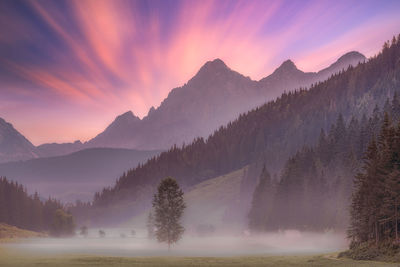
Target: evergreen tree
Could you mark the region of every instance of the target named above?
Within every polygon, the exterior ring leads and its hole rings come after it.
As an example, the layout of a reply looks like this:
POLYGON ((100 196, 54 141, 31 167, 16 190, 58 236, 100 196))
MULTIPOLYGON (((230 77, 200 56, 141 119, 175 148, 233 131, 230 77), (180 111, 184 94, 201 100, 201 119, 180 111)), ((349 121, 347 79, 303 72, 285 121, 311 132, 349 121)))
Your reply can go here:
POLYGON ((31 196, 27 193, 25 188, 21 185, 15 182, 7 180, 5 177, 0 177, 0 222, 8 224, 25 229, 37 231, 46 231, 50 230, 56 210, 60 209, 64 209, 63 205, 57 201, 49 198, 46 202, 41 202, 38 192, 31 196))
POLYGON ((153 201, 153 205, 155 216, 154 220, 156 228, 155 232, 158 242, 167 242, 169 250, 172 244, 177 242, 182 237, 184 230, 183 226, 180 224, 180 220, 186 207, 183 198, 184 193, 183 192, 174 178, 169 177, 162 180, 159 185, 157 194, 154 195, 153 201))
POLYGON ((275 189, 272 182, 271 177, 264 164, 260 177, 259 182, 253 194, 253 199, 251 204, 251 208, 249 214, 249 228, 258 231, 263 231, 267 230, 269 225, 271 225, 272 218, 268 218, 271 214, 271 210, 273 207, 273 200, 275 192, 274 191, 275 189))

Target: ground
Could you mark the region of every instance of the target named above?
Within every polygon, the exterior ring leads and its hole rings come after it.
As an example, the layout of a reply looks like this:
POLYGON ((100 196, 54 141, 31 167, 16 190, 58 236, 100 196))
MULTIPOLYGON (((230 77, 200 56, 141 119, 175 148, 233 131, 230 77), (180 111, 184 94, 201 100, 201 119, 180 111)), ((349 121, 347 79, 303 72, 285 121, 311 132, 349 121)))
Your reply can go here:
POLYGON ((46 236, 45 234, 31 231, 18 228, 17 227, 8 225, 9 224, 0 223, 0 243, 2 242, 6 242, 15 238, 25 238, 38 237, 42 237, 46 236))
POLYGON ((37 266, 35 267, 46 266, 56 266, 60 267, 67 266, 117 266, 119 267, 130 266, 208 266, 272 266, 276 267, 283 266, 375 266, 400 266, 400 264, 388 263, 382 263, 367 261, 356 261, 348 259, 337 259, 336 254, 316 255, 282 256, 260 256, 238 257, 140 257, 128 258, 130 257, 106 257, 83 255, 30 255, 25 253, 22 256, 15 251, 8 251, 3 247, 0 246, 0 266, 20 267, 37 266))

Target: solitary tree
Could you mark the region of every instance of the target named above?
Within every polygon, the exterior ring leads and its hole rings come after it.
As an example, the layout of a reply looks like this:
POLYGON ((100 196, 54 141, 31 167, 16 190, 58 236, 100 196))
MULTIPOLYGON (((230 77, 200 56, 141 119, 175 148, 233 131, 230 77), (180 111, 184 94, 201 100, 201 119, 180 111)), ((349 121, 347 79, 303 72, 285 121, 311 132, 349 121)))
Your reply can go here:
POLYGON ((158 187, 158 192, 154 196, 153 202, 154 214, 155 236, 159 242, 166 242, 168 245, 168 249, 170 249, 171 244, 176 243, 182 236, 184 229, 180 222, 183 212, 186 207, 183 198, 184 193, 183 192, 174 178, 168 177, 161 181, 160 185, 158 187))

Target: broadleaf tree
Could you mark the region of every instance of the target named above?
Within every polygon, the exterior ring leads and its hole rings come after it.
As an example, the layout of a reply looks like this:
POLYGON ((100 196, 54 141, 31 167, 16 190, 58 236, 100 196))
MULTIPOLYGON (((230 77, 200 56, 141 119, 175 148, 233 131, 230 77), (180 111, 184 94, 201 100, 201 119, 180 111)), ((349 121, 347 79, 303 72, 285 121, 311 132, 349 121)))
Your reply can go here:
POLYGON ((183 197, 184 194, 177 182, 174 178, 168 177, 161 181, 158 187, 157 194, 154 195, 153 202, 154 213, 155 235, 159 242, 166 242, 168 245, 168 249, 181 238, 184 232, 184 227, 182 226, 180 221, 186 206, 183 197))

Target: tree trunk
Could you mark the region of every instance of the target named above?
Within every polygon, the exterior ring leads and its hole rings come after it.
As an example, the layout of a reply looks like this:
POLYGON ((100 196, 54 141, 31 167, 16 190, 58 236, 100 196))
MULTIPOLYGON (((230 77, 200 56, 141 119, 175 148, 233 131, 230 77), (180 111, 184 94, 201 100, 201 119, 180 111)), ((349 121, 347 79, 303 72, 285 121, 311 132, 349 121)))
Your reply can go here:
POLYGON ((399 241, 398 227, 397 216, 397 200, 394 205, 394 218, 395 224, 396 238, 396 242, 399 241))
POLYGON ((375 221, 375 234, 376 244, 377 246, 379 241, 378 230, 378 223, 379 222, 375 221))

